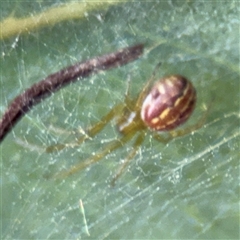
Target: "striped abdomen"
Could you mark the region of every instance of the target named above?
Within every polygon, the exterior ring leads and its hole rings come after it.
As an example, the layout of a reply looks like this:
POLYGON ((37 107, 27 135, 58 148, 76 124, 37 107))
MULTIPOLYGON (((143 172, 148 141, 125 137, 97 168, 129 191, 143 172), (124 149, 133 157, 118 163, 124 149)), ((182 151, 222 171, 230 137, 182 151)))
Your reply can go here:
POLYGON ((175 128, 187 121, 194 109, 196 101, 196 92, 191 82, 184 77, 179 75, 174 75, 160 79, 158 82, 157 81, 147 96, 143 103, 141 111, 141 117, 145 124, 150 128, 157 131, 161 131, 170 130, 175 128))

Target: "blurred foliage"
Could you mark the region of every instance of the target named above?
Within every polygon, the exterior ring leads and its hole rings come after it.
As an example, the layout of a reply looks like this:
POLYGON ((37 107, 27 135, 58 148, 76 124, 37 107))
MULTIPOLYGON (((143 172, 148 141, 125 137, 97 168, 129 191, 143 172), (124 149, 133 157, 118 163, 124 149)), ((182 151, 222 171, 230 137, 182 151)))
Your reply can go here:
POLYGON ((108 1, 100 8, 94 6, 87 10, 85 3, 74 5, 71 1, 50 1, 17 2, 5 1, 1 3, 1 24, 12 17, 21 25, 20 19, 36 20, 36 16, 52 13, 54 15, 56 9, 63 8, 67 11, 82 12, 81 17, 77 18, 68 14, 56 22, 47 21, 44 27, 40 24, 24 33, 2 38, 1 47, 0 110, 2 114, 11 100, 34 83, 42 79, 51 73, 76 62, 119 49, 123 47, 142 42, 147 46, 143 58, 124 67, 97 75, 83 81, 64 88, 36 107, 22 119, 0 146, 1 166, 1 227, 2 239, 148 239, 152 238, 165 239, 189 238, 214 239, 239 239, 239 107, 240 102, 239 35, 239 3, 235 1, 214 2, 210 1, 185 1, 119 2, 110 6, 108 1), (130 91, 133 96, 137 94, 151 74, 155 66, 158 62, 163 62, 158 77, 175 73, 184 75, 193 81, 198 93, 198 101, 197 108, 189 124, 196 122, 205 109, 212 103, 208 119, 202 128, 190 135, 175 139, 165 145, 154 141, 149 132, 143 145, 126 172, 119 180, 114 188, 109 187, 110 181, 127 153, 131 148, 131 143, 108 156, 98 163, 71 177, 55 181, 44 178, 45 174, 54 173, 71 166, 102 149, 107 142, 120 137, 112 122, 95 138, 74 149, 69 149, 51 154, 44 153, 43 148, 52 144, 72 140, 78 135, 77 129, 84 129, 91 124, 98 121, 113 105, 123 100, 127 85, 127 80, 130 80, 130 91), (83 203, 85 219, 79 205, 80 198, 83 203))

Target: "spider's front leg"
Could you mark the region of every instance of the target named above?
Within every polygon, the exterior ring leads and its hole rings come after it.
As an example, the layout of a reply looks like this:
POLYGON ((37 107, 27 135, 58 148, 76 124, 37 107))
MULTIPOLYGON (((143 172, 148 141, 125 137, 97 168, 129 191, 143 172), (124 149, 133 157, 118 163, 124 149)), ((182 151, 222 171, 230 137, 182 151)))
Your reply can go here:
POLYGON ((86 140, 91 138, 95 136, 97 134, 114 118, 119 115, 120 111, 121 113, 124 106, 123 104, 117 104, 103 117, 100 120, 100 121, 93 125, 94 126, 89 127, 84 136, 78 138, 76 141, 68 143, 58 144, 50 146, 46 148, 46 152, 49 153, 62 150, 66 148, 71 148, 79 146, 82 143, 86 140))
POLYGON ((130 132, 129 134, 123 136, 118 140, 114 140, 107 145, 104 149, 98 152, 88 158, 84 161, 77 164, 71 167, 69 170, 63 171, 54 175, 53 178, 57 179, 60 178, 68 177, 68 176, 72 175, 77 172, 84 169, 89 166, 99 161, 104 157, 109 154, 116 149, 121 147, 126 143, 131 140, 135 133, 134 132, 130 132))
POLYGON ((145 136, 144 132, 141 132, 137 137, 133 145, 133 147, 129 154, 127 156, 122 164, 116 173, 114 177, 111 182, 111 186, 114 186, 117 180, 122 174, 124 171, 136 154, 139 148, 142 144, 144 140, 145 136))

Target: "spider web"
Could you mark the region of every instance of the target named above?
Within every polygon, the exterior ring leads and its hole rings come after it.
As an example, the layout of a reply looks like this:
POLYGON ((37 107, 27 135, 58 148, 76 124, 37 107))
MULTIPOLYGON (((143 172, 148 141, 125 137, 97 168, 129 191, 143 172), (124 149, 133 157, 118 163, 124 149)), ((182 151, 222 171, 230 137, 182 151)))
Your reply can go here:
MULTIPOLYGON (((1 229, 2 239, 148 239, 186 239, 190 238, 213 239, 239 239, 239 95, 239 3, 235 1, 204 1, 198 2, 153 1, 149 2, 114 3, 110 8, 106 1, 101 9, 93 8, 84 12, 83 18, 76 19, 70 18, 55 25, 50 22, 45 28, 38 27, 27 34, 1 39, 1 93, 0 110, 2 114, 11 100, 25 89, 50 74, 64 67, 82 60, 140 42, 146 43, 146 51, 141 59, 124 67, 96 75, 80 83, 73 84, 61 90, 37 106, 21 120, 1 145, 1 229), (208 118, 202 128, 189 135, 175 139, 167 144, 156 142, 149 132, 139 151, 113 189, 109 184, 124 158, 131 149, 132 142, 113 152, 97 163, 71 177, 55 181, 46 179, 44 175, 66 169, 102 149, 109 142, 120 137, 112 121, 98 136, 76 148, 48 154, 43 151, 44 147, 55 143, 72 141, 91 124, 95 123, 117 103, 122 102, 129 80, 131 95, 136 96, 158 62, 163 62, 158 76, 176 73, 184 75, 191 79, 198 91, 198 102, 196 111, 187 125, 196 122, 206 107, 213 101, 208 118), (85 215, 79 205, 81 199, 85 215)), ((1 21, 12 15, 21 19, 61 6, 61 1, 43 2, 21 2, 3 1, 1 5, 1 21)), ((66 11, 72 11, 71 2, 64 5, 66 11)), ((84 4, 78 6, 84 9, 84 4)))

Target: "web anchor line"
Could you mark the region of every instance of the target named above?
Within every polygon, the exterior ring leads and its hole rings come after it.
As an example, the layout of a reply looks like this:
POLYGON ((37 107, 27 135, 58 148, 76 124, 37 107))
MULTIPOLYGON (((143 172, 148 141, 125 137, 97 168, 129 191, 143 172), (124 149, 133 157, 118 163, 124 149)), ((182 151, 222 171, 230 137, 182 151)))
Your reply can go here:
POLYGON ((100 71, 105 71, 114 68, 122 66, 137 59, 142 55, 144 46, 143 44, 138 44, 133 46, 127 47, 111 53, 100 56, 94 57, 88 60, 84 61, 60 70, 58 72, 51 74, 44 79, 37 83, 33 84, 30 88, 26 89, 23 93, 17 96, 11 103, 3 115, 0 121, 0 144, 6 136, 21 118, 35 105, 39 103, 46 98, 63 87, 69 84, 83 79, 87 77, 100 71))

